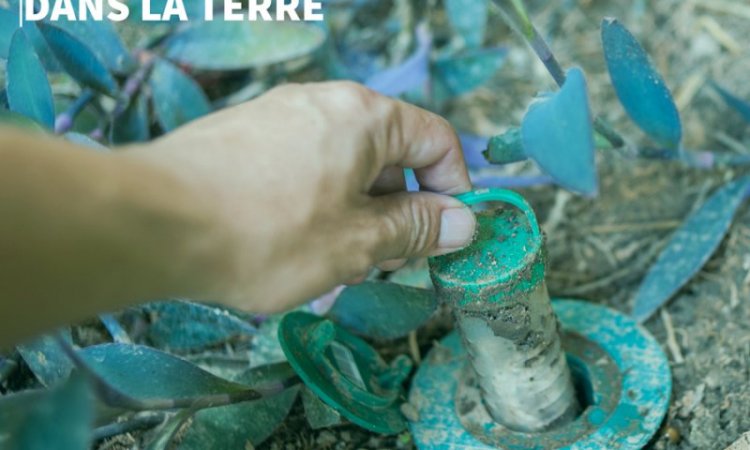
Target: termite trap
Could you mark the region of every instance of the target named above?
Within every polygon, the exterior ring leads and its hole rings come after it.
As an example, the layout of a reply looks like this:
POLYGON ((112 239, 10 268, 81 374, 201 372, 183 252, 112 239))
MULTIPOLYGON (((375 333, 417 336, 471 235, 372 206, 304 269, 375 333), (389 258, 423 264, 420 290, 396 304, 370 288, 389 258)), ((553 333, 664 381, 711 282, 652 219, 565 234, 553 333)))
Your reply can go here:
POLYGON ((577 300, 550 300, 544 280, 545 264, 544 239, 532 210, 523 198, 509 191, 482 190, 460 196, 469 205, 499 201, 516 208, 477 213, 479 238, 469 247, 458 253, 430 259, 430 271, 439 299, 452 305, 458 328, 431 351, 414 378, 409 400, 417 409, 419 420, 410 425, 419 449, 639 449, 649 441, 658 429, 667 411, 671 389, 671 378, 667 359, 656 341, 631 319, 608 308, 577 300))
MULTIPOLYGON (((522 197, 507 190, 485 189, 458 196, 468 205, 477 206, 499 201, 512 207, 477 211, 478 235, 471 246, 459 252, 430 259, 430 272, 439 301, 451 305, 458 327, 431 350, 414 377, 408 399, 410 427, 419 450, 454 449, 640 449, 655 435, 667 411, 671 390, 671 376, 666 356, 650 334, 628 317, 608 308, 579 300, 550 300, 544 280, 545 256, 544 239, 532 209, 522 197)), ((328 320, 304 313, 290 313, 282 321, 278 335, 289 361, 303 380, 321 399, 358 425, 379 433, 397 433, 408 426, 402 413, 404 398, 401 386, 412 367, 408 358, 398 357, 388 366, 369 345, 328 320)))

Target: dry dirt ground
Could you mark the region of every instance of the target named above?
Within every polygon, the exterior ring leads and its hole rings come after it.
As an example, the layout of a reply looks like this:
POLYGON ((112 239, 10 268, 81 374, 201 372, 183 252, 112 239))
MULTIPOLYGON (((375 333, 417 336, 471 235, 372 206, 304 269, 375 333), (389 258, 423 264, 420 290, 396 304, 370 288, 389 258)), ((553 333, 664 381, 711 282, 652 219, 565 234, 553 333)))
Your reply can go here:
MULTIPOLYGON (((587 73, 593 110, 613 123, 634 145, 647 143, 616 101, 604 66, 598 32, 602 16, 619 17, 644 44, 673 92, 682 116, 686 148, 736 153, 750 153, 750 134, 746 125, 720 101, 707 82, 713 79, 743 98, 750 99, 750 3, 745 1, 673 0, 619 2, 584 0, 566 11, 565 5, 577 3, 562 1, 538 2, 532 9, 537 28, 551 36, 550 43, 563 66, 580 65, 587 73)), ((583 199, 548 186, 523 190, 536 209, 548 236, 548 285, 552 296, 577 297, 629 312, 639 282, 674 229, 716 187, 746 170, 742 168, 703 170, 687 168, 678 163, 650 160, 637 160, 614 152, 600 151, 600 194, 596 199, 583 199)), ((724 242, 705 268, 657 314, 645 324, 668 353, 674 379, 672 400, 665 425, 649 447, 656 449, 724 449, 750 428, 750 208, 743 206, 724 242)), ((530 52, 496 17, 491 18, 492 42, 513 47, 507 63, 489 86, 452 103, 447 116, 463 129, 489 135, 518 124, 529 101, 536 92, 553 89, 552 82, 530 52)), ((413 448, 408 434, 390 438, 377 437, 350 426, 324 431, 309 430, 298 410, 262 449, 333 448, 413 448)), ((448 329, 451 320, 444 315, 418 333, 422 352, 448 329)), ((386 356, 410 351, 405 340, 380 346, 386 356)), ((531 170, 523 164, 510 170, 519 172, 531 170)))

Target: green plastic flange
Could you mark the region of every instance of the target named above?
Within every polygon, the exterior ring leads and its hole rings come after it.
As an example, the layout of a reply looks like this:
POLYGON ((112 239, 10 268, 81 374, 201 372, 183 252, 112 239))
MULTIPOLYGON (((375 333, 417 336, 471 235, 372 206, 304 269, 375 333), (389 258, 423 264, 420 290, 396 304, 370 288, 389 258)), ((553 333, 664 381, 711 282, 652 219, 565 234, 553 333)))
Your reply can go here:
POLYGON ((400 405, 405 402, 402 384, 411 371, 412 363, 408 357, 400 355, 388 366, 370 345, 327 319, 304 312, 291 312, 284 316, 279 326, 278 337, 288 361, 306 385, 326 403, 352 422, 371 431, 386 434, 397 434, 406 428, 406 423, 400 411, 400 405))
POLYGON ((528 433, 511 430, 493 421, 487 413, 480 414, 485 408, 481 401, 466 405, 460 390, 468 384, 465 379, 469 356, 457 331, 450 334, 434 347, 423 361, 411 382, 410 404, 417 409, 416 419, 410 425, 418 450, 488 450, 500 448, 507 450, 549 450, 558 449, 581 450, 639 450, 650 441, 661 425, 669 407, 671 391, 671 376, 669 362, 660 345, 647 330, 625 315, 606 307, 572 299, 555 299, 552 304, 561 324, 564 349, 569 358, 578 390, 586 398, 584 411, 571 423, 542 432, 528 433))
POLYGON ((471 245, 461 251, 447 255, 430 258, 430 271, 432 279, 442 298, 450 299, 454 306, 461 308, 488 303, 499 303, 534 290, 544 279, 545 254, 544 249, 544 238, 532 209, 523 197, 511 191, 493 188, 470 192, 456 197, 468 205, 490 202, 502 202, 516 207, 477 212, 477 233, 471 245))

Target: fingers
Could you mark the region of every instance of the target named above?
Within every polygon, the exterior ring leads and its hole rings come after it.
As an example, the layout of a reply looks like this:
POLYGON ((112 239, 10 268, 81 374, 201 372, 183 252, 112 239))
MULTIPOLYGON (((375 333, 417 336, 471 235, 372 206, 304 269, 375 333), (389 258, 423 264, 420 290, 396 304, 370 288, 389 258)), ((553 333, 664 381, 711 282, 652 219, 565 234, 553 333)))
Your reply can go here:
POLYGON ((399 167, 386 167, 380 174, 374 183, 370 190, 370 195, 377 196, 405 191, 406 189, 406 182, 403 168, 399 167))
POLYGON ((377 242, 375 246, 375 260, 382 261, 422 256, 434 256, 452 252, 467 246, 472 241, 476 222, 473 212, 461 202, 451 197, 430 193, 402 193, 373 198, 370 205, 371 222, 377 229, 377 242))
POLYGON ((390 102, 386 110, 389 111, 382 126, 374 129, 373 141, 376 152, 383 152, 385 166, 396 166, 413 168, 421 187, 428 191, 445 194, 456 194, 466 192, 472 188, 465 164, 459 139, 451 126, 441 117, 412 105, 383 97, 382 102, 390 102))
MULTIPOLYGON (((386 167, 413 168, 421 187, 428 191, 445 194, 457 194, 470 190, 471 186, 459 139, 448 122, 437 115, 412 105, 383 96, 361 85, 350 82, 328 82, 317 85, 320 94, 325 96, 326 106, 335 107, 337 120, 348 121, 355 117, 358 124, 364 124, 375 155, 375 164, 371 164, 369 181, 377 179, 386 167)), ((364 159, 371 163, 373 159, 364 159)))

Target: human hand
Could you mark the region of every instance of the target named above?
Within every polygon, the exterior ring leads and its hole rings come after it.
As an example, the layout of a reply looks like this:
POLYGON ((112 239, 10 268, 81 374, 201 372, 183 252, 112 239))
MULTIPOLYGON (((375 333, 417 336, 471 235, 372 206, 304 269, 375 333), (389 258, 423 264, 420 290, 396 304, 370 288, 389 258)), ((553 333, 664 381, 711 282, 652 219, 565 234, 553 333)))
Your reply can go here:
POLYGON ((189 194, 193 209, 211 224, 198 236, 194 236, 195 264, 187 263, 183 275, 195 299, 216 300, 257 312, 286 310, 343 282, 362 276, 374 265, 396 266, 402 258, 445 254, 470 244, 476 222, 470 210, 451 196, 472 189, 457 136, 444 119, 413 106, 383 96, 351 82, 334 82, 317 84, 282 86, 247 104, 225 110, 196 121, 155 142, 124 151, 121 156, 144 162, 179 180, 189 194), (424 192, 406 194, 403 168, 413 168, 424 192))

